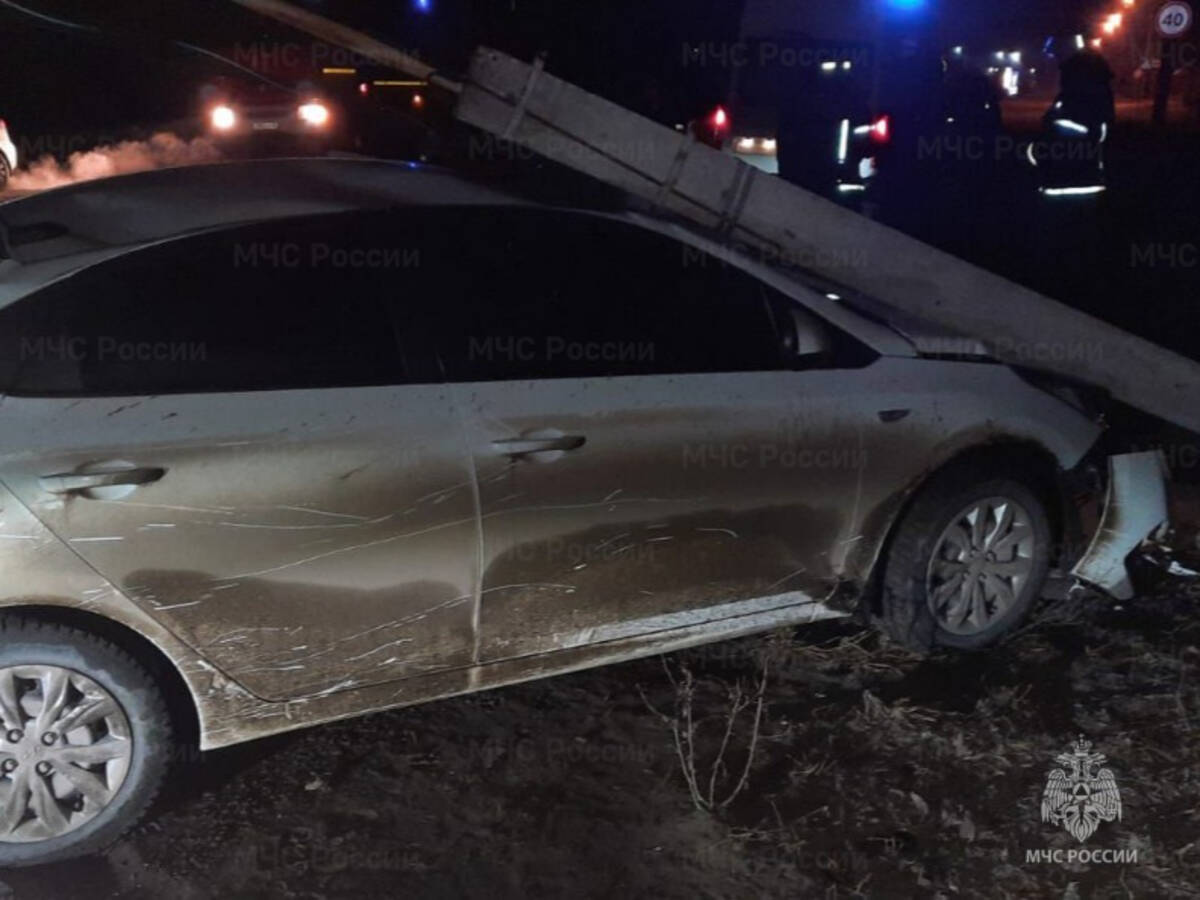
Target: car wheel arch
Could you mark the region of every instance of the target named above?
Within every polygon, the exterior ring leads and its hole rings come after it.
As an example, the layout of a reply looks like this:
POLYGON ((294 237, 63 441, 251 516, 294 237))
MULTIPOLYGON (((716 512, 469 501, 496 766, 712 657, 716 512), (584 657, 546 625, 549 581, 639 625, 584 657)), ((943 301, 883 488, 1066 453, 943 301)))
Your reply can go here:
POLYGON ((107 616, 66 605, 37 603, 25 605, 12 605, 0 608, 0 619, 11 617, 42 623, 73 627, 107 640, 141 664, 154 677, 166 700, 180 747, 188 747, 198 752, 202 733, 201 704, 193 686, 174 659, 151 640, 129 624, 107 616))
POLYGON ((1071 505, 1062 485, 1062 470, 1054 454, 1036 442, 1013 439, 967 447, 939 462, 899 492, 884 526, 884 535, 865 570, 869 573, 865 579, 860 602, 861 609, 869 620, 882 613, 882 578, 891 547, 901 523, 916 501, 930 485, 966 470, 979 473, 982 478, 1008 474, 1023 482, 1045 502, 1056 550, 1051 561, 1058 563, 1064 549, 1064 541, 1079 525, 1072 521, 1071 505))

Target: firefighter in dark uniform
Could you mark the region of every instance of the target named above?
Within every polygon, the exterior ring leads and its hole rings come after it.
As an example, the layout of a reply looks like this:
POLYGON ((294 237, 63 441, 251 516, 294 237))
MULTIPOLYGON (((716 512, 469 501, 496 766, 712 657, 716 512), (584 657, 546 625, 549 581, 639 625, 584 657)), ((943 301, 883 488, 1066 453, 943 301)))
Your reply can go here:
POLYGON ((868 120, 868 89, 865 78, 869 70, 870 54, 865 48, 849 49, 846 42, 836 43, 801 37, 793 42, 795 65, 780 69, 777 74, 780 87, 778 149, 779 173, 786 180, 820 194, 829 195, 835 191, 839 172, 839 137, 841 121, 860 123, 868 120))

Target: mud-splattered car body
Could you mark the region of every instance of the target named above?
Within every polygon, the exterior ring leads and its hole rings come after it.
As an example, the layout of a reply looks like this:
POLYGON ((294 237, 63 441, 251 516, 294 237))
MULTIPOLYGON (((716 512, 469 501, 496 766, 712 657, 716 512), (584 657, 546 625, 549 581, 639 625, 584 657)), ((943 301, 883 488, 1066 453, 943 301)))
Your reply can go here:
MULTIPOLYGON (((708 259, 770 289, 797 317, 780 327, 802 366, 768 365, 741 371, 472 379, 421 348, 438 342, 411 322, 403 376, 332 387, 304 380, 250 389, 190 390, 105 390, 86 380, 107 333, 22 314, 48 296, 56 309, 94 272, 145 254, 171 254, 182 241, 214 241, 235 270, 276 240, 271 272, 292 268, 275 228, 294 236, 299 260, 312 261, 311 224, 336 216, 412 207, 429 223, 449 209, 464 222, 546 212, 449 175, 372 162, 306 161, 231 165, 151 173, 71 188, 1 206, 6 259, 0 263, 0 380, 0 607, 52 609, 73 617, 101 617, 153 647, 179 675, 196 710, 204 749, 326 721, 852 612, 870 590, 891 531, 908 500, 934 471, 976 455, 1003 454, 1054 483, 1089 459, 1103 430, 1095 418, 1002 366, 965 352, 924 355, 914 340, 825 292, 668 222, 632 213, 572 214, 676 243, 686 272, 708 259), (849 358, 832 353, 830 339, 854 345, 849 358)), ((217 363, 186 344, 129 348, 129 365, 217 363)), ((486 332, 468 335, 473 361, 522 362, 524 343, 488 344, 486 332)), ((654 357, 644 346, 566 349, 563 356, 654 357)), ((140 302, 167 305, 177 298, 156 294, 140 302)))

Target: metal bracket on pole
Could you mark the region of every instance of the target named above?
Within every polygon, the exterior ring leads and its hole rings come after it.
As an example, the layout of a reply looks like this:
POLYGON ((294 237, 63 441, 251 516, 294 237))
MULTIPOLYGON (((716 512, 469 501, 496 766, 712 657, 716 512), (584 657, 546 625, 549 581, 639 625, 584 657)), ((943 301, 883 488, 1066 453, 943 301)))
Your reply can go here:
POLYGON ((692 148, 696 142, 693 136, 685 132, 681 138, 667 174, 660 186, 652 202, 652 208, 657 210, 663 206, 675 187, 682 173, 692 148))
POLYGON ((735 178, 728 189, 724 194, 725 204, 720 213, 720 217, 716 228, 721 237, 728 237, 736 227, 744 209, 754 181, 759 169, 744 163, 737 167, 735 178))
POLYGON ((544 70, 545 61, 543 56, 538 56, 534 61, 518 102, 515 105, 511 116, 500 137, 505 140, 511 140, 524 116, 535 85, 539 77, 544 70))

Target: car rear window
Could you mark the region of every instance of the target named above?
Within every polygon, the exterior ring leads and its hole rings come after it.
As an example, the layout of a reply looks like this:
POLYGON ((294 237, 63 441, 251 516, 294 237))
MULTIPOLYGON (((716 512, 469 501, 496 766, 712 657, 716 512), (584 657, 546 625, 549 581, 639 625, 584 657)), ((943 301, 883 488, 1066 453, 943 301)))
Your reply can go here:
POLYGON ((314 223, 275 223, 173 242, 79 273, 0 312, 0 374, 11 394, 87 396, 294 389, 401 383, 409 377, 380 292, 366 289, 372 265, 403 273, 406 248, 372 246, 364 224, 333 217, 314 223))

